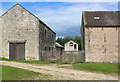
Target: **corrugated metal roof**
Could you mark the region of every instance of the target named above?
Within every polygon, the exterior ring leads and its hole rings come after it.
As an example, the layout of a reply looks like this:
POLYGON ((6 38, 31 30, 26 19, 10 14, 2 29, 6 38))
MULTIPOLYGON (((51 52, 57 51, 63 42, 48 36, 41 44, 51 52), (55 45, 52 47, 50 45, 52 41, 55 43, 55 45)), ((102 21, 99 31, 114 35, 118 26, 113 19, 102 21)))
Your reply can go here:
POLYGON ((120 11, 83 11, 83 20, 85 25, 88 26, 120 26, 120 11))

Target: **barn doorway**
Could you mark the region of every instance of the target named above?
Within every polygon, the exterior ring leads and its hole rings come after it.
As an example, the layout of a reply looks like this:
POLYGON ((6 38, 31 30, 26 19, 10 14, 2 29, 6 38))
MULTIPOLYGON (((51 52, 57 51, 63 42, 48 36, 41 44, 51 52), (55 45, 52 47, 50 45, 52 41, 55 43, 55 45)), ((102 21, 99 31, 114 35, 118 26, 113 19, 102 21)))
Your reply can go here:
POLYGON ((25 42, 9 42, 9 59, 23 60, 25 60, 25 42))

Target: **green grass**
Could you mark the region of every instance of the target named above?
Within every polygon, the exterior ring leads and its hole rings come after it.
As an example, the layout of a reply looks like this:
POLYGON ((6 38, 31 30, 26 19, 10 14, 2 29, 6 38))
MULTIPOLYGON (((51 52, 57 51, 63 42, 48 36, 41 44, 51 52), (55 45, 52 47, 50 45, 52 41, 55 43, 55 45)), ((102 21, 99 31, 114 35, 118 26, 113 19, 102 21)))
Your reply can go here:
POLYGON ((118 73, 120 76, 120 63, 118 63, 118 73))
POLYGON ((48 61, 44 61, 32 60, 18 60, 12 59, 0 58, 0 60, 8 61, 12 61, 25 63, 36 64, 48 65, 49 64, 69 64, 71 63, 65 62, 60 62, 48 61))
POLYGON ((96 72, 101 72, 107 74, 118 74, 118 63, 75 63, 77 64, 73 64, 72 68, 73 66, 73 69, 81 70, 84 70, 96 72))
MULTIPOLYGON (((101 72, 107 74, 118 74, 118 71, 120 75, 120 69, 119 70, 118 67, 118 63, 76 63, 71 65, 73 66, 71 67, 65 67, 67 66, 63 67, 61 66, 58 68, 67 68, 80 70, 84 70, 96 72, 101 72)), ((25 60, 11 60, 3 58, 0 58, 0 60, 10 61, 21 62, 25 63, 38 64, 44 65, 53 64, 52 62, 44 61, 39 61, 35 60, 37 61, 31 60, 33 61, 25 60)), ((54 64, 71 64, 67 62, 60 63, 62 62, 58 62, 54 64)), ((120 64, 119 63, 119 68, 120 68, 120 64)))
POLYGON ((72 64, 68 62, 60 62, 62 63, 57 63, 61 65, 64 64, 72 64))
POLYGON ((47 64, 51 64, 53 63, 48 61, 44 61, 32 60, 18 60, 12 59, 0 58, 0 60, 8 61, 12 61, 25 63, 38 64, 46 65, 47 64))
POLYGON ((49 79, 51 76, 39 73, 27 70, 13 67, 2 65, 2 80, 42 80, 49 79))

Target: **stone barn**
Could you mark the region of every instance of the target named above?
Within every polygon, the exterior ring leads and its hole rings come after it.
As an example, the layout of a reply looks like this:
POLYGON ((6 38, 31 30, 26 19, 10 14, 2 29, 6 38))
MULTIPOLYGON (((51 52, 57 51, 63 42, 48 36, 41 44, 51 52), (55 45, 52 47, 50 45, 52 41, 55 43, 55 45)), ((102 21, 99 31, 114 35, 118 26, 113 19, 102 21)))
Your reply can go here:
POLYGON ((119 24, 120 18, 118 16, 120 13, 119 11, 83 11, 82 16, 81 33, 82 47, 83 55, 82 53, 82 58, 83 62, 118 62, 118 30, 120 26, 120 22, 119 24))
POLYGON ((50 55, 48 56, 52 55, 55 49, 55 43, 56 33, 52 30, 44 23, 37 17, 28 11, 20 5, 18 4, 17 4, 14 6, 5 13, 0 17, 0 20, 2 20, 2 26, 0 27, 2 30, 2 37, 1 35, 2 40, 2 44, 1 43, 0 45, 2 45, 2 53, 2 57, 10 59, 33 60, 47 60, 47 56, 50 55), (48 52, 50 53, 45 53, 48 52))
POLYGON ((78 44, 71 40, 69 42, 65 43, 64 47, 64 51, 78 51, 78 44))

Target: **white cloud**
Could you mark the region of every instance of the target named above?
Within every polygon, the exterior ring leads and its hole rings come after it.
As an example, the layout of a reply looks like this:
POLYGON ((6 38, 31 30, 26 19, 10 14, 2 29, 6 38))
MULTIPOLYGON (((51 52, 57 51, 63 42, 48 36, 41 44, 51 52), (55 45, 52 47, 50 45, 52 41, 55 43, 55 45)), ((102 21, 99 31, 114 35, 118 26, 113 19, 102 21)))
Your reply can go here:
POLYGON ((56 37, 56 41, 58 38, 66 38, 63 36, 60 36, 56 37))
POLYGON ((119 2, 119 0, 0 0, 3 2, 119 2))
POLYGON ((107 4, 97 3, 88 4, 90 3, 84 4, 86 3, 81 4, 83 3, 71 3, 71 5, 63 5, 59 7, 55 8, 43 7, 39 7, 40 4, 28 6, 28 10, 34 14, 49 26, 57 33, 57 37, 62 36, 62 37, 67 36, 71 36, 80 35, 81 20, 82 16, 82 11, 100 11, 100 10, 104 11, 111 10, 115 10, 115 8, 113 8, 113 5, 116 5, 112 3, 107 4), (109 7, 107 6, 110 5, 109 7), (110 7, 112 8, 109 8, 110 7))
POLYGON ((7 11, 9 10, 7 9, 9 9, 15 5, 17 3, 10 2, 10 4, 7 4, 7 5, 3 7, 3 4, 2 6, 3 3, 0 3, 0 16, 7 11))
POLYGON ((40 11, 36 13, 37 16, 49 26, 57 32, 59 32, 63 33, 63 31, 70 30, 76 29, 80 30, 80 27, 82 15, 82 11, 92 11, 90 10, 96 11, 103 10, 101 11, 106 10, 106 11, 109 9, 103 8, 105 7, 99 4, 92 4, 84 5, 80 4, 77 4, 69 6, 64 7, 64 6, 54 10, 55 9, 45 8, 33 8, 37 10, 35 11, 40 11), (71 29, 72 28, 74 29, 71 29))

